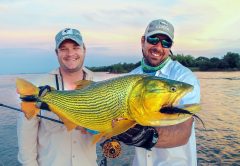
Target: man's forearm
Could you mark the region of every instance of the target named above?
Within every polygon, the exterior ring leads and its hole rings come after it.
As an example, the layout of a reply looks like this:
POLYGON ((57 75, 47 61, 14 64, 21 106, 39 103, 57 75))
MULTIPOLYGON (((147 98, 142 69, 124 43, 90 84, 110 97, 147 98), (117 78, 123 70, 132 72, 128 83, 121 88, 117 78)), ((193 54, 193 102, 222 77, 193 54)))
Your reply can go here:
POLYGON ((191 118, 186 121, 182 123, 175 125, 172 126, 158 127, 156 129, 158 132, 159 138, 158 136, 158 141, 155 146, 155 147, 160 148, 171 148, 184 145, 187 143, 191 134, 193 119, 194 118, 191 118))

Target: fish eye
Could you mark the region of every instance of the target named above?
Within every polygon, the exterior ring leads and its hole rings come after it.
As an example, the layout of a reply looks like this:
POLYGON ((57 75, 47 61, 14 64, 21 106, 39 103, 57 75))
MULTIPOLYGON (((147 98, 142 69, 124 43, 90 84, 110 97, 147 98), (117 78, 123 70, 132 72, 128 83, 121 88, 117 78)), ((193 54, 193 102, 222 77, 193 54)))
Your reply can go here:
POLYGON ((178 89, 174 86, 173 86, 169 89, 173 92, 176 92, 177 90, 178 89))

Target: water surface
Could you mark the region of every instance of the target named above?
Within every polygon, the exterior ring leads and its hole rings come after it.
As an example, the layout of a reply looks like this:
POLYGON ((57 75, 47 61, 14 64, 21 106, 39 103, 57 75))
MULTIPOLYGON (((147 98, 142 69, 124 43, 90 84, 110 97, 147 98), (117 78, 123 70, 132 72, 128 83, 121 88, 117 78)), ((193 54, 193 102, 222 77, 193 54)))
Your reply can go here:
MULTIPOLYGON (((201 87, 201 99, 202 111, 198 114, 204 122, 206 129, 204 129, 201 123, 196 123, 197 146, 198 156, 198 165, 202 166, 209 165, 230 165, 235 166, 240 165, 240 97, 240 72, 197 72, 195 73, 200 81, 201 87)), ((0 165, 11 166, 20 165, 17 161, 17 150, 16 121, 17 113, 11 110, 0 108, 0 165)), ((33 79, 40 75, 34 74, 26 74, 24 75, 12 75, 0 76, 0 102, 6 104, 13 106, 18 107, 15 101, 15 91, 14 84, 16 76, 33 79)), ((120 159, 107 161, 109 165, 123 165, 125 166, 130 165, 134 152, 133 148, 123 146, 124 152, 120 159)), ((99 81, 102 77, 109 78, 114 76, 104 73, 98 73, 97 78, 99 81)), ((99 159, 101 159, 101 152, 98 145, 98 151, 99 159)))

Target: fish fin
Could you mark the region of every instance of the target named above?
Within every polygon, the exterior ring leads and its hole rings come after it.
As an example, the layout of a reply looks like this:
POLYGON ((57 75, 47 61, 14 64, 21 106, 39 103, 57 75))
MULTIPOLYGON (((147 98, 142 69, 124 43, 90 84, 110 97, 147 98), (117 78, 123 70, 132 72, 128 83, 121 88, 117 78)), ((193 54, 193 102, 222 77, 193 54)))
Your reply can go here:
POLYGON ((70 131, 78 126, 79 125, 77 125, 73 122, 71 120, 67 119, 63 113, 65 111, 63 111, 57 107, 53 105, 50 104, 48 105, 51 111, 53 112, 62 120, 68 131, 70 131))
POLYGON ((38 95, 39 92, 39 88, 34 85, 28 81, 25 80, 20 78, 18 78, 17 77, 16 82, 17 93, 21 95, 22 96, 38 95))
POLYGON ((75 82, 76 86, 75 90, 76 89, 77 90, 78 89, 82 89, 93 83, 94 83, 94 81, 88 80, 82 80, 75 82))
POLYGON ((111 131, 106 133, 105 135, 104 135, 107 139, 120 134, 126 131, 135 125, 136 125, 136 121, 131 120, 127 119, 120 119, 122 120, 118 120, 114 122, 114 125, 111 131))
POLYGON ((100 141, 103 136, 104 138, 105 133, 103 132, 93 135, 92 145, 93 144, 95 144, 100 141))
POLYGON ((120 134, 126 131, 130 128, 134 126, 136 123, 135 121, 122 118, 120 119, 122 120, 118 120, 114 121, 114 126, 110 130, 96 134, 93 137, 92 145, 93 144, 95 144, 101 140, 101 138, 108 139, 112 137, 120 134))
POLYGON ((21 102, 21 109, 24 113, 26 118, 29 119, 33 118, 34 117, 39 113, 40 109, 36 107, 36 103, 34 102, 21 102))
POLYGON ((72 131, 70 130, 77 128, 75 127, 79 126, 69 120, 61 116, 58 117, 62 120, 68 131, 72 131))

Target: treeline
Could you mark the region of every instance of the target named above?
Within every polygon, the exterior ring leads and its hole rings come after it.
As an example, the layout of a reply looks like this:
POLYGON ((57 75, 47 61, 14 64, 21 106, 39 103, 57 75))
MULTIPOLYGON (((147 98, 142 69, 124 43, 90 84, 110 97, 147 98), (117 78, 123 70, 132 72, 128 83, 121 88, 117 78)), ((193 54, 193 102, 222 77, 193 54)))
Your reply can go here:
MULTIPOLYGON (((185 55, 181 54, 173 55, 171 56, 173 60, 177 60, 179 62, 183 65, 195 71, 235 71, 240 70, 240 54, 236 53, 229 52, 220 59, 216 57, 211 58, 203 57, 203 56, 196 58, 190 55, 185 55)), ((100 72, 121 73, 126 73, 141 65, 140 61, 136 63, 120 63, 108 66, 94 67, 87 67, 91 70, 96 72, 100 72)))
POLYGON ((127 73, 131 71, 135 68, 139 66, 140 66, 141 63, 139 62, 135 63, 122 63, 114 64, 109 66, 93 67, 86 67, 88 68, 92 71, 97 72, 103 72, 118 73, 127 73))
POLYGON ((216 57, 210 58, 199 56, 201 57, 195 58, 190 55, 185 55, 187 56, 177 54, 172 57, 173 59, 178 61, 185 66, 190 68, 193 69, 201 71, 224 71, 226 70, 231 71, 240 70, 240 55, 237 53, 235 53, 229 52, 220 59, 216 57))

